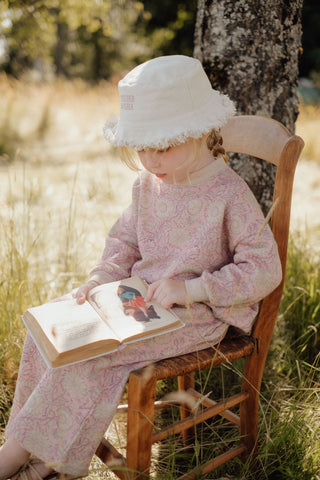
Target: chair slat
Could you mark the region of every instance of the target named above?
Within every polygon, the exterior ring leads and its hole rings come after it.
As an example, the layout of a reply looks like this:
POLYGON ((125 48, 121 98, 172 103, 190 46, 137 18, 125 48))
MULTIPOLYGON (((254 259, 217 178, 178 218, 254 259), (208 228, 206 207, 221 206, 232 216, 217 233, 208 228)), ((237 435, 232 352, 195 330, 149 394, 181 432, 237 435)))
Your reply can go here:
MULTIPOLYGON (((218 404, 219 403, 209 398, 205 397, 194 389, 188 388, 187 393, 196 399, 202 404, 206 407, 208 407, 213 406, 218 404)), ((238 415, 233 412, 229 410, 225 410, 219 414, 222 416, 239 427, 240 427, 240 419, 239 415, 238 415)))
POLYGON ((152 437, 152 443, 158 442, 168 437, 168 436, 183 432, 185 430, 207 420, 208 419, 214 416, 219 415, 225 410, 239 404, 247 399, 248 395, 246 392, 240 392, 217 403, 201 411, 195 415, 192 415, 167 427, 156 433, 152 437))
POLYGON ((291 136, 288 130, 280 123, 267 117, 249 116, 234 116, 228 121, 226 125, 221 128, 221 134, 224 142, 223 145, 227 152, 247 154, 265 160, 274 164, 278 165, 283 149, 286 143, 291 136))
POLYGON ((195 480, 199 478, 199 475, 204 475, 219 467, 225 463, 242 454, 246 451, 246 447, 244 445, 240 445, 231 449, 224 453, 210 460, 210 461, 203 465, 195 468, 186 474, 179 477, 177 480, 195 480))

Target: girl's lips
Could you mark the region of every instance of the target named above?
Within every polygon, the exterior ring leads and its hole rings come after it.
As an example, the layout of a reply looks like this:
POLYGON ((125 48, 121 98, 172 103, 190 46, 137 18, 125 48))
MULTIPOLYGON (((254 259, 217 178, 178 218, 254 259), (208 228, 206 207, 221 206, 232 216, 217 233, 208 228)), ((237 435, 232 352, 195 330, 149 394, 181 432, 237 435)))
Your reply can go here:
POLYGON ((155 176, 158 178, 163 178, 167 175, 165 174, 155 173, 155 176))

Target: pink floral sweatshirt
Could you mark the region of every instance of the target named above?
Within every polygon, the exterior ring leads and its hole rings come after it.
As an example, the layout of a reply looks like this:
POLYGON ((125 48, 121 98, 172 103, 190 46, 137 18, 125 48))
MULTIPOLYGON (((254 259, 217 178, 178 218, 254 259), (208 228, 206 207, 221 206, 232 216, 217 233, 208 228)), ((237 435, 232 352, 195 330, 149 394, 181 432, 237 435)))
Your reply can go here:
MULTIPOLYGON (((221 158, 216 158, 211 164, 192 174, 186 183, 166 184, 150 173, 144 171, 134 184, 131 204, 111 229, 107 238, 101 261, 91 272, 91 278, 101 283, 137 275, 150 283, 165 277, 185 281, 189 300, 198 319, 212 317, 212 322, 235 326, 246 332, 250 331, 258 309, 258 302, 278 285, 282 277, 281 267, 276 244, 270 228, 264 225, 264 217, 257 202, 248 186, 221 158)), ((179 308, 178 316, 183 316, 183 309, 179 308)))
POLYGON ((165 184, 152 175, 144 172, 134 185, 132 203, 111 230, 107 239, 101 262, 94 269, 91 277, 101 283, 137 274, 149 282, 165 277, 185 280, 190 300, 194 302, 189 309, 179 306, 174 308, 186 325, 181 329, 126 345, 111 354, 58 369, 48 369, 29 334, 24 347, 14 401, 6 434, 45 462, 56 464, 59 471, 77 477, 86 475, 93 455, 114 415, 130 372, 158 360, 206 348, 222 339, 231 323, 248 332, 257 313, 257 302, 277 285, 282 275, 276 245, 268 227, 263 229, 264 219, 255 199, 246 185, 222 160, 218 159, 190 177, 191 183, 172 185, 165 184))

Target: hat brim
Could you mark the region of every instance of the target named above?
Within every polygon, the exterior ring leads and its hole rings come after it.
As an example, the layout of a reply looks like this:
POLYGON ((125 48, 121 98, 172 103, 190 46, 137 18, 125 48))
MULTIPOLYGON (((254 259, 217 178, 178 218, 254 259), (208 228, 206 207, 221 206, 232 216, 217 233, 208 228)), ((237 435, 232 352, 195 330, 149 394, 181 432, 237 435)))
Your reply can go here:
POLYGON ((208 133, 213 129, 218 129, 224 125, 230 117, 235 116, 235 106, 228 96, 222 94, 212 89, 212 99, 205 104, 179 118, 172 119, 168 118, 158 121, 156 130, 150 128, 148 121, 136 123, 125 122, 115 115, 111 119, 107 120, 103 128, 103 134, 107 141, 114 146, 121 147, 133 148, 137 150, 142 150, 147 148, 162 149, 172 146, 184 143, 191 138, 197 139, 208 133))

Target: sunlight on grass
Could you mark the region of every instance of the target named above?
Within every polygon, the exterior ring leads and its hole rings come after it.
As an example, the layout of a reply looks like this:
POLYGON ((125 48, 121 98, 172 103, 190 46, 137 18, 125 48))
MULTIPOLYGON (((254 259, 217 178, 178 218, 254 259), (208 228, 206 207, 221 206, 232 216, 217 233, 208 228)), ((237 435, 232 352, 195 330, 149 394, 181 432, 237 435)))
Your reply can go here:
MULTIPOLYGON (((14 389, 25 330, 20 317, 26 308, 53 298, 82 283, 101 255, 106 233, 130 201, 132 181, 137 176, 121 163, 115 151, 108 146, 101 133, 103 123, 117 107, 115 85, 103 83, 92 88, 80 81, 70 83, 59 81, 53 84, 23 84, 5 77, 1 77, 0 119, 0 386, 0 426, 3 432, 7 420, 14 389)), ((258 469, 253 473, 238 460, 218 470, 217 475, 238 479, 319 479, 320 463, 319 401, 320 391, 319 375, 320 319, 319 307, 320 261, 307 238, 295 233, 291 240, 284 297, 265 371, 261 399, 258 469)), ((155 444, 152 466, 155 478, 170 480, 190 461, 201 463, 203 457, 221 449, 223 442, 220 432, 222 422, 219 418, 198 428, 196 450, 186 452, 179 440, 171 440, 166 444, 155 444)), ((306 140, 305 160, 320 161, 320 146, 318 132, 320 125, 319 107, 302 107, 296 131, 306 140)), ((204 395, 212 390, 222 397, 225 393, 218 388, 222 377, 227 387, 240 378, 237 366, 217 368, 213 375, 199 375, 197 381, 204 395)), ((92 464, 90 478, 117 478, 96 460, 92 464)), ((118 418, 108 432, 123 445, 123 419, 118 418)), ((232 443, 239 433, 230 427, 228 442, 232 443)), ((159 385, 158 397, 165 396, 166 383, 159 385)), ((162 424, 167 421, 165 414, 156 420, 162 424)), ((176 409, 168 417, 178 413, 176 409)))

